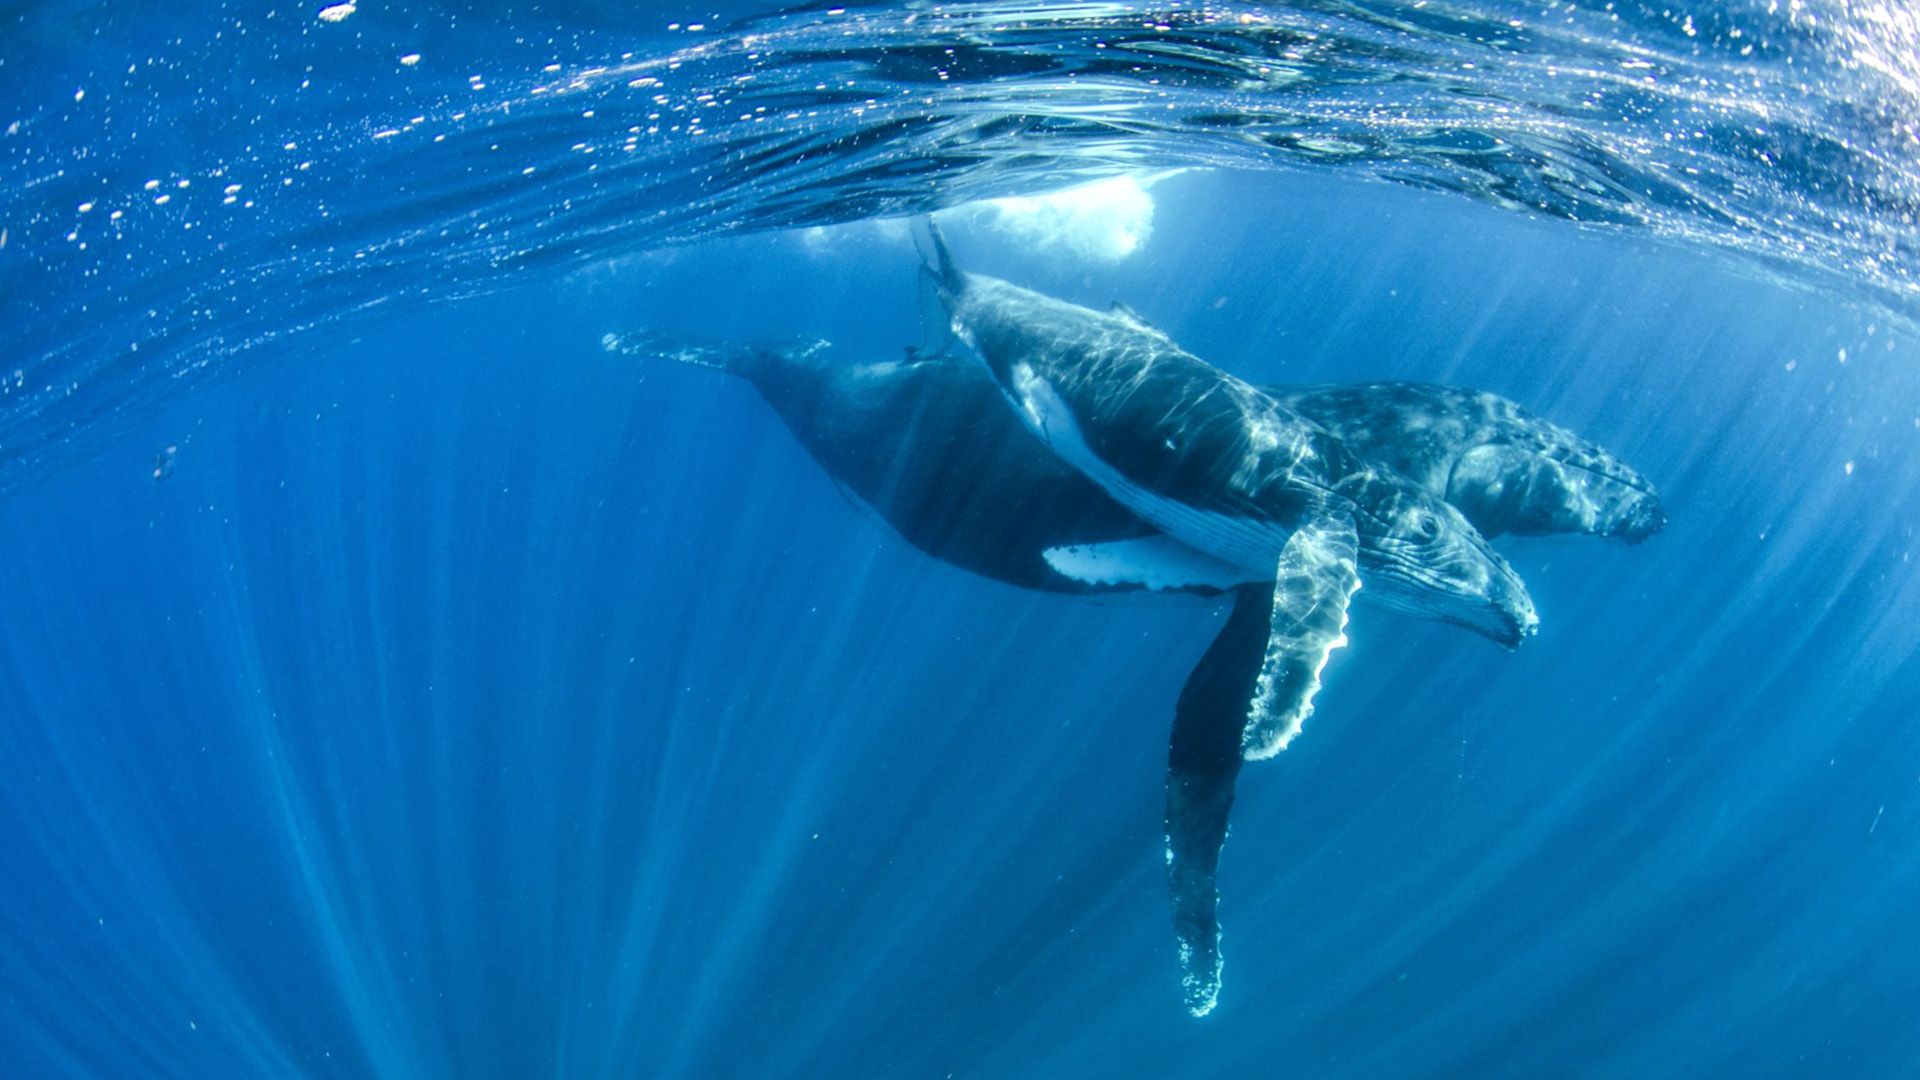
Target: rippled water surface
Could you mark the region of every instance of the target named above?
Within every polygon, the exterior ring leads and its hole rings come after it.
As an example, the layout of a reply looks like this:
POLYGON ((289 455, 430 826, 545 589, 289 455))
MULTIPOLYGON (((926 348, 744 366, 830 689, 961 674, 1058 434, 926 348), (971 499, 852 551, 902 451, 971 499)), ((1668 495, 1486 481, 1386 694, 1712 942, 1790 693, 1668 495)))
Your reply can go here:
POLYGON ((5 95, 7 354, 16 360, 0 419, 0 462, 12 477, 82 424, 204 367, 232 367, 247 350, 375 306, 467 295, 667 242, 730 232, 912 213, 973 198, 1057 186, 1072 177, 1191 164, 1328 170, 1451 191, 1515 212, 1638 230, 1751 256, 1752 265, 1908 311, 1915 287, 1916 118, 1920 118, 1920 30, 1901 4, 1596 5, 1306 3, 1297 5, 857 4, 778 12, 656 14, 609 6, 508 16, 387 7, 228 7, 190 14, 49 3, 14 13, 0 83, 5 95))
POLYGON ((0 1074, 30 1076, 1903 1076, 1920 1054, 1910 1003, 1920 999, 1920 588, 1917 584, 1920 21, 1903 3, 818 4, 798 9, 585 4, 447 9, 358 1, 156 8, 49 1, 0 11, 0 1074), (707 342, 822 341, 848 365, 939 344, 908 221, 935 210, 967 266, 1099 309, 1118 299, 1208 361, 1267 383, 1429 380, 1497 391, 1615 450, 1660 486, 1672 524, 1642 546, 1565 538, 1500 541, 1541 608, 1542 634, 1511 654, 1442 625, 1362 612, 1299 744, 1245 775, 1222 870, 1227 989, 1211 1017, 1182 1011, 1162 877, 1159 792, 1174 701, 1223 607, 1104 601, 1017 591, 927 559, 846 497, 742 382, 606 350, 602 339, 644 329, 707 342))

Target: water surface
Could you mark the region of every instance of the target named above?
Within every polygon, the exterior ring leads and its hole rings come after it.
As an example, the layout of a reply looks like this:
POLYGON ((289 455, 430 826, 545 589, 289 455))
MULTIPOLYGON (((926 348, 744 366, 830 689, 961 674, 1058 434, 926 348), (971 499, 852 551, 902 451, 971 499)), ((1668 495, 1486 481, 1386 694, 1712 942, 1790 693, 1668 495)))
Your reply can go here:
POLYGON ((640 14, 609 6, 487 17, 363 6, 332 22, 314 8, 151 14, 48 4, 10 15, 0 56, 0 290, 7 389, 0 420, 0 1059, 31 1076, 1539 1076, 1897 1076, 1916 1055, 1919 770, 1920 596, 1913 570, 1920 385, 1912 364, 1912 22, 1902 9, 1308 5, 895 6, 640 14), (1123 300, 1208 360, 1263 381, 1424 379, 1496 390, 1608 446, 1660 484, 1673 524, 1646 545, 1503 540, 1542 611, 1542 635, 1510 654, 1448 627, 1359 612, 1307 733, 1278 760, 1246 772, 1223 867, 1226 992, 1205 1021, 1182 1012, 1160 865, 1160 784, 1173 697, 1221 617, 1207 605, 1091 602, 1019 592, 929 561, 840 494, 743 383, 607 353, 601 336, 642 326, 724 340, 825 337, 848 363, 894 356, 929 337, 902 215, 1121 174, 1136 179, 1075 202, 954 211, 947 226, 972 267, 1084 304, 1123 300))

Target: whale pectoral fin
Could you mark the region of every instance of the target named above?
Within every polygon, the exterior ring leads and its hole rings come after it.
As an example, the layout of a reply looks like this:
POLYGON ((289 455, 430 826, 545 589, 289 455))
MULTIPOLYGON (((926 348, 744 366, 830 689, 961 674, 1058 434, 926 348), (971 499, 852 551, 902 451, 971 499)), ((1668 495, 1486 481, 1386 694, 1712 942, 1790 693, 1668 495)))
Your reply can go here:
POLYGON ((1361 587, 1357 572, 1357 538, 1352 520, 1343 516, 1312 520, 1294 533, 1283 548, 1276 571, 1268 642, 1243 733, 1242 755, 1249 761, 1270 758, 1288 745, 1312 711, 1322 671, 1332 651, 1346 644, 1345 629, 1351 597, 1361 587))
POLYGON ((1216 1002, 1221 972, 1217 910, 1216 868, 1226 836, 1235 783, 1241 767, 1241 742, 1251 693, 1263 664, 1269 632, 1268 590, 1263 587, 1240 587, 1229 619, 1188 678, 1177 703, 1169 751, 1165 815, 1168 880, 1186 1006, 1195 1017, 1209 1013, 1216 1002))
POLYGON ((1216 1005, 1222 968, 1216 875, 1241 761, 1270 757, 1288 744, 1311 711, 1323 668, 1332 651, 1344 644, 1348 604, 1358 588, 1356 534, 1350 518, 1336 517, 1311 522, 1290 536, 1278 561, 1273 588, 1237 588, 1233 613, 1185 684, 1178 703, 1169 754, 1166 799, 1168 877, 1186 1006, 1194 1016, 1206 1016, 1216 1005))
POLYGON ((1247 572, 1203 553, 1162 534, 1116 541, 1057 546, 1045 549, 1042 556, 1055 572, 1084 584, 1096 586, 1137 585, 1149 590, 1163 591, 1201 589, 1221 591, 1249 583, 1247 572))

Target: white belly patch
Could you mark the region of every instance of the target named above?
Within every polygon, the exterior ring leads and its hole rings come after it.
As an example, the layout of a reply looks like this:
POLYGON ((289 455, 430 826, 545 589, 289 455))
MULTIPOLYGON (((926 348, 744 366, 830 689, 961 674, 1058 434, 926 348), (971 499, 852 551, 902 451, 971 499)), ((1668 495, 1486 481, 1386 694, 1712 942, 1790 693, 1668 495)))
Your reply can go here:
POLYGON ((1165 535, 1110 542, 1060 546, 1046 549, 1043 555, 1050 566, 1062 575, 1090 585, 1111 586, 1135 585, 1154 592, 1203 587, 1224 591, 1265 577, 1225 563, 1165 535))

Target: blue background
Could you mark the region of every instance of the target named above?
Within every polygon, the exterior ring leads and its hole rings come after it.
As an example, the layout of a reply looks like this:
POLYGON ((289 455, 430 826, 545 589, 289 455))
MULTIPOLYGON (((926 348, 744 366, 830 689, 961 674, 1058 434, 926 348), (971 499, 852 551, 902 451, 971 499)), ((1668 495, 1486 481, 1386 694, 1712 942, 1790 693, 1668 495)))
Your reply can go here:
POLYGON ((511 293, 359 323, 146 412, 76 465, 0 503, 0 1059, 12 1076, 1897 1076, 1920 1060, 1919 588, 1914 571, 1920 399, 1911 346, 1867 315, 1673 248, 1527 222, 1404 190, 1290 176, 1186 175, 1161 184, 1154 238, 1125 263, 1077 263, 958 225, 955 245, 969 266, 1088 304, 1123 299, 1204 357, 1261 380, 1432 379, 1500 391, 1612 448, 1662 486, 1672 525, 1637 549, 1578 539, 1503 543, 1539 603, 1543 633, 1511 655, 1461 631, 1362 609, 1302 740, 1244 776, 1222 874, 1226 968, 1221 1010, 1200 1022, 1181 1011, 1161 870, 1160 783, 1173 698, 1222 614, 1207 604, 1105 603, 1024 593, 930 562, 838 493, 743 382, 603 352, 602 333, 649 326, 725 340, 821 334, 849 361, 887 357, 923 338, 911 247, 878 226, 713 242, 533 282, 511 293))

